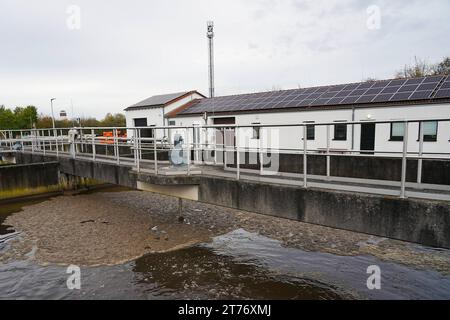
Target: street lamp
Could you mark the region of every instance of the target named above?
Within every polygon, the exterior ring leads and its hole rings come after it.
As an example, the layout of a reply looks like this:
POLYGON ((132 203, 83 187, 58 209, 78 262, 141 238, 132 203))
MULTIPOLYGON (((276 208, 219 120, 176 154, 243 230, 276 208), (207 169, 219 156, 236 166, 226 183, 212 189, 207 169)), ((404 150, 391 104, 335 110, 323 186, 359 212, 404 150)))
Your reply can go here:
POLYGON ((51 108, 52 120, 52 124, 54 130, 55 128, 55 122, 53 108, 53 101, 57 99, 55 98, 53 98, 49 101, 51 101, 51 108))

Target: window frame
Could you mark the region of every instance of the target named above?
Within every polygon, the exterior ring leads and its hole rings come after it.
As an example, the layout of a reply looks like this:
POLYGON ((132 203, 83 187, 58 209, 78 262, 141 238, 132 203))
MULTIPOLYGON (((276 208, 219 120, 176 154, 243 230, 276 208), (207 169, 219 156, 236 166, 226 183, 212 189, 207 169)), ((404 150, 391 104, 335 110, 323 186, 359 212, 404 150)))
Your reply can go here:
POLYGON ((256 140, 260 140, 261 126, 260 128, 261 123, 251 123, 252 127, 252 138, 250 139, 256 140))
POLYGON ((390 124, 390 137, 389 141, 401 142, 404 141, 405 125, 405 123, 403 122, 393 122, 391 123, 390 124), (393 136, 393 125, 395 124, 400 124, 404 126, 403 131, 403 135, 401 136, 393 136))
POLYGON ((347 141, 348 139, 348 125, 346 120, 340 120, 338 121, 334 121, 334 133, 333 140, 336 141, 347 141), (337 129, 339 126, 343 126, 345 129, 345 137, 341 138, 337 137, 337 129))
POLYGON ((315 141, 315 128, 316 126, 314 125, 315 121, 304 121, 304 124, 305 122, 307 128, 307 132, 306 137, 307 137, 307 141, 315 141), (312 137, 310 136, 311 132, 311 128, 312 130, 312 137))
POLYGON ((437 142, 438 131, 439 123, 438 121, 421 121, 420 123, 419 121, 418 138, 417 142, 418 140, 420 143, 421 131, 421 125, 419 124, 423 123, 424 124, 428 122, 430 123, 432 122, 436 123, 436 128, 435 135, 424 135, 423 140, 423 142, 437 142))

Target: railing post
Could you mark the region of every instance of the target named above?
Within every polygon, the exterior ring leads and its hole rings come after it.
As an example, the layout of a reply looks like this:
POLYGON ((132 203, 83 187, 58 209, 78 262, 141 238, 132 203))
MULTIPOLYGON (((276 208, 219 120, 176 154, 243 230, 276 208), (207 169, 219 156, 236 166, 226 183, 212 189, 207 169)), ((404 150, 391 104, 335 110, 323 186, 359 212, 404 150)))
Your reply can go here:
POLYGON ((113 130, 114 138, 114 152, 116 159, 116 163, 119 164, 120 164, 120 156, 119 147, 118 134, 118 130, 116 129, 113 130))
POLYGON ((307 126, 305 125, 303 125, 303 187, 306 188, 307 188, 307 126))
POLYGON ((417 187, 421 188, 422 178, 422 165, 423 147, 424 137, 423 124, 424 122, 422 121, 420 122, 419 123, 419 130, 420 134, 419 141, 419 152, 418 157, 419 155, 418 163, 417 182, 417 187))
POLYGON ((45 134, 45 130, 42 130, 42 137, 43 149, 43 153, 45 157, 46 154, 46 141, 45 134))
POLYGON ((96 159, 96 152, 95 137, 95 133, 94 129, 91 129, 91 138, 92 152, 92 156, 94 162, 96 159))
POLYGON ((137 129, 133 129, 133 142, 134 150, 133 148, 134 156, 134 164, 137 169, 137 129))
POLYGON ((58 136, 56 128, 55 130, 54 128, 53 133, 55 142, 56 150, 56 155, 58 159, 59 157, 59 153, 58 140, 58 136))
POLYGON ((137 143, 137 151, 138 155, 137 160, 137 169, 139 173, 140 171, 140 162, 142 154, 141 151, 141 134, 140 129, 137 129, 137 134, 138 138, 137 143))
POLYGON ((211 129, 213 130, 214 144, 214 165, 217 165, 217 131, 219 131, 215 128, 211 129))
POLYGON ((405 127, 404 131, 403 148, 402 164, 401 185, 401 189, 400 198, 405 198, 406 196, 406 178, 407 158, 408 138, 408 123, 406 120, 404 123, 405 127))
POLYGON ((190 175, 190 169, 191 154, 190 141, 189 132, 189 128, 186 128, 186 133, 187 151, 187 175, 190 175))
POLYGON ((49 130, 47 131, 48 135, 49 148, 50 154, 52 150, 52 143, 51 134, 51 130, 49 130))
POLYGON ((30 139, 31 137, 31 143, 32 155, 35 151, 36 137, 36 132, 35 130, 31 130, 30 132, 31 136, 30 139))
POLYGON ((330 125, 327 125, 326 128, 326 140, 327 138, 326 145, 326 155, 327 153, 326 160, 326 171, 327 179, 330 179, 331 174, 330 161, 330 125))
POLYGON ((8 142, 10 151, 12 151, 12 141, 11 132, 9 129, 7 133, 8 138, 7 140, 8 142))
POLYGON ((157 143, 156 136, 157 130, 155 129, 154 133, 153 142, 154 160, 155 174, 158 175, 158 163, 157 150, 157 146, 156 141, 157 143))
POLYGON ((262 136, 263 129, 262 131, 261 128, 260 128, 258 144, 258 148, 260 164, 260 175, 263 175, 264 171, 263 150, 262 149, 263 146, 262 141, 263 134, 262 136))
POLYGON ((224 127, 223 130, 223 142, 222 146, 223 154, 223 160, 224 170, 226 170, 227 166, 227 153, 226 142, 227 132, 227 128, 224 127))
POLYGON ((24 150, 24 145, 23 136, 23 132, 21 129, 20 133, 20 137, 21 141, 22 153, 24 150))
POLYGON ((240 178, 240 158, 239 141, 239 127, 236 127, 235 130, 235 138, 236 156, 236 160, 237 164, 236 165, 236 179, 239 180, 240 178))

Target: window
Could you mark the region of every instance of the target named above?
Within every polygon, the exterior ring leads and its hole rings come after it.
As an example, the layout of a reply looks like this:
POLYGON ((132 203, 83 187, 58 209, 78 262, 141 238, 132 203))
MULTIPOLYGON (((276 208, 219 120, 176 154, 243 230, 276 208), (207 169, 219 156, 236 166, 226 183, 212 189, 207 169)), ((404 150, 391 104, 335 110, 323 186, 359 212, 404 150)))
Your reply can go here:
MULTIPOLYGON (((423 126, 424 134, 423 141, 428 142, 433 142, 437 141, 437 135, 438 125, 437 121, 425 121, 423 122, 423 126)), ((420 141, 420 139, 421 131, 419 126, 419 134, 418 141, 420 141)))
POLYGON ((390 141, 403 141, 404 139, 405 127, 405 123, 401 122, 399 123, 391 123, 390 136, 390 141))
MULTIPOLYGON (((347 125, 344 123, 340 124, 335 124, 334 127, 334 140, 344 141, 347 140, 347 125)), ((335 121, 338 122, 346 122, 344 121, 335 121)))
POLYGON ((176 125, 176 121, 172 120, 169 121, 169 126, 175 126, 176 125))
MULTIPOLYGON (((258 126, 254 126, 253 129, 253 134, 252 139, 260 139, 260 127, 258 126)), ((260 125, 260 123, 252 123, 252 125, 260 125)))
MULTIPOLYGON (((313 125, 307 125, 307 140, 315 140, 315 126, 313 125)), ((305 123, 314 123, 314 121, 305 121, 305 123)))

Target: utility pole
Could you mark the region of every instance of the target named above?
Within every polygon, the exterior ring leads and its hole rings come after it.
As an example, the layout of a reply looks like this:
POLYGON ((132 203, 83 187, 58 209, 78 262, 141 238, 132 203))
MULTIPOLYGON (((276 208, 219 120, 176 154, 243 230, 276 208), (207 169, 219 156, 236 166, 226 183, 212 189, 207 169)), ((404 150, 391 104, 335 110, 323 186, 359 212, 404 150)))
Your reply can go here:
POLYGON ((51 103, 51 107, 52 123, 53 129, 55 129, 55 121, 53 109, 53 101, 57 99, 56 98, 52 98, 50 101, 51 103))
POLYGON ((207 36, 208 40, 209 58, 209 94, 210 98, 214 98, 214 49, 213 45, 214 35, 214 25, 213 21, 208 21, 207 24, 207 36))

